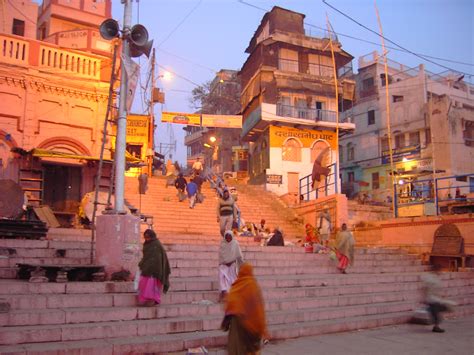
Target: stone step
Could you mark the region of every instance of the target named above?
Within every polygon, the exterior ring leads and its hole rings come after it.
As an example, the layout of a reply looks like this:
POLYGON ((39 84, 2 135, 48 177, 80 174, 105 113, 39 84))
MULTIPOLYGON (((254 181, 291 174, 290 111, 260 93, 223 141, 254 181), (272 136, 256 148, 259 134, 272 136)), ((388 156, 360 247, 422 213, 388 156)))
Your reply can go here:
MULTIPOLYGON (((139 321, 136 328, 125 328, 130 333, 119 337, 110 337, 110 333, 120 330, 114 321, 107 330, 107 324, 96 330, 103 333, 101 340, 65 341, 61 338, 55 338, 54 342, 44 343, 36 343, 8 346, 0 346, 0 353, 18 354, 35 353, 79 353, 99 355, 125 353, 161 353, 183 351, 190 348, 201 346, 211 349, 224 346, 227 342, 227 334, 219 330, 211 330, 172 334, 139 336, 139 325, 146 321, 139 321)), ((412 316, 412 312, 397 312, 377 315, 350 317, 339 319, 323 320, 312 322, 304 322, 293 324, 269 325, 270 338, 275 340, 296 337, 307 336, 369 328, 405 323, 412 316)), ((474 306, 458 307, 455 316, 474 314, 474 306)), ((32 328, 29 339, 34 338, 34 331, 42 331, 32 328)), ((80 333, 76 329, 72 334, 80 333)), ((143 325, 141 329, 147 326, 143 325)))
POLYGON ((0 267, 0 279, 15 279, 17 274, 17 271, 18 269, 14 267, 0 267))
MULTIPOLYGON (((47 337, 46 339, 30 338, 36 341, 50 341, 51 334, 60 331, 64 337, 65 329, 69 329, 71 334, 67 340, 82 340, 99 338, 103 336, 102 332, 92 331, 97 329, 105 322, 120 323, 120 325, 128 328, 141 325, 135 321, 143 321, 140 335, 163 334, 177 332, 187 332, 219 329, 223 315, 222 304, 207 306, 182 305, 181 308, 166 306, 162 306, 150 308, 128 307, 116 307, 112 310, 101 308, 89 308, 54 310, 20 311, 12 311, 9 318, 9 323, 1 323, 7 325, 0 328, 0 345, 18 343, 18 336, 21 342, 27 342, 30 327, 44 325, 43 330, 47 337), (22 329, 26 326, 26 334, 22 334, 22 329), (28 319, 36 323, 27 323, 28 319), (95 322, 99 327, 93 327, 95 322)), ((414 302, 410 301, 378 303, 366 303, 362 305, 320 307, 316 308, 303 308, 292 310, 290 305, 285 309, 265 312, 268 325, 341 318, 407 311, 413 310, 414 302)))

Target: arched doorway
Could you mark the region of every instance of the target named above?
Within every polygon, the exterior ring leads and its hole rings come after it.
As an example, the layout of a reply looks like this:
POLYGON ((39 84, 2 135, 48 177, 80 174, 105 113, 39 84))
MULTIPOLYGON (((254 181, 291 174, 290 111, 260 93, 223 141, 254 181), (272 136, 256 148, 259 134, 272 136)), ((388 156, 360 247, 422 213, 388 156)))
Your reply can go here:
MULTIPOLYGON (((331 163, 331 151, 330 146, 327 141, 321 140, 316 140, 311 148, 311 163, 313 164, 317 160, 322 167, 328 167, 331 163)), ((314 181, 314 189, 324 186, 325 182, 324 177, 319 181, 314 181)))

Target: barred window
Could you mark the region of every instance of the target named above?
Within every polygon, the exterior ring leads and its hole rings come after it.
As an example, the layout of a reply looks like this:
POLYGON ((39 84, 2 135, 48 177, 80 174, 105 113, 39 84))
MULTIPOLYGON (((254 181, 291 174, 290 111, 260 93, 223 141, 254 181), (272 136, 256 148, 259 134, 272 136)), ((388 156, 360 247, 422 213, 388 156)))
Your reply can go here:
POLYGON ((292 138, 289 138, 284 144, 282 148, 282 160, 285 161, 297 161, 297 162, 301 161, 301 145, 296 139, 292 138))

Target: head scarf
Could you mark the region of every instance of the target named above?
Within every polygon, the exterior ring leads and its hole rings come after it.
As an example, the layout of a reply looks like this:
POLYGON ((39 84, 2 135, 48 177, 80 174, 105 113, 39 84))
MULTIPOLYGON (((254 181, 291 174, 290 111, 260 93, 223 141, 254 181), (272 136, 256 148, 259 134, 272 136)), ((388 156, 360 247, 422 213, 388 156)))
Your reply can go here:
POLYGON ((226 308, 226 315, 233 315, 238 317, 243 327, 252 334, 262 337, 267 335, 264 305, 263 299, 261 291, 253 274, 253 267, 248 263, 244 263, 241 267, 237 279, 232 286, 227 297, 226 308))
POLYGON ((226 241, 225 236, 221 241, 219 252, 219 264, 227 264, 235 261, 242 262, 243 260, 243 256, 239 245, 237 241, 233 236, 233 231, 227 230, 223 236, 230 235, 233 239, 229 242, 226 241))

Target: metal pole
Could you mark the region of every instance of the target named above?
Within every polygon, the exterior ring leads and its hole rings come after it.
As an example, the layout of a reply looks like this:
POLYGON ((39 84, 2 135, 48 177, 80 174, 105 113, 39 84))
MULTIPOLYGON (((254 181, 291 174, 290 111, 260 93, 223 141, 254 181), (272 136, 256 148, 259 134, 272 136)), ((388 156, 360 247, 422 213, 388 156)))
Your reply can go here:
POLYGON ((124 7, 123 38, 122 45, 121 72, 120 94, 119 103, 119 110, 117 122, 117 132, 115 152, 115 163, 116 167, 115 180, 115 208, 116 212, 125 214, 126 212, 124 208, 124 184, 125 162, 126 135, 127 113, 127 101, 128 83, 127 74, 124 61, 130 61, 128 36, 130 32, 130 27, 132 15, 132 11, 131 0, 122 0, 124 7))
POLYGON ((150 123, 149 132, 149 144, 148 148, 152 150, 153 154, 149 162, 148 169, 148 173, 151 178, 152 174, 152 170, 154 159, 154 154, 155 150, 154 143, 154 105, 153 94, 155 86, 155 48, 153 48, 152 56, 151 71, 151 88, 149 114, 150 118, 149 125, 150 123))

